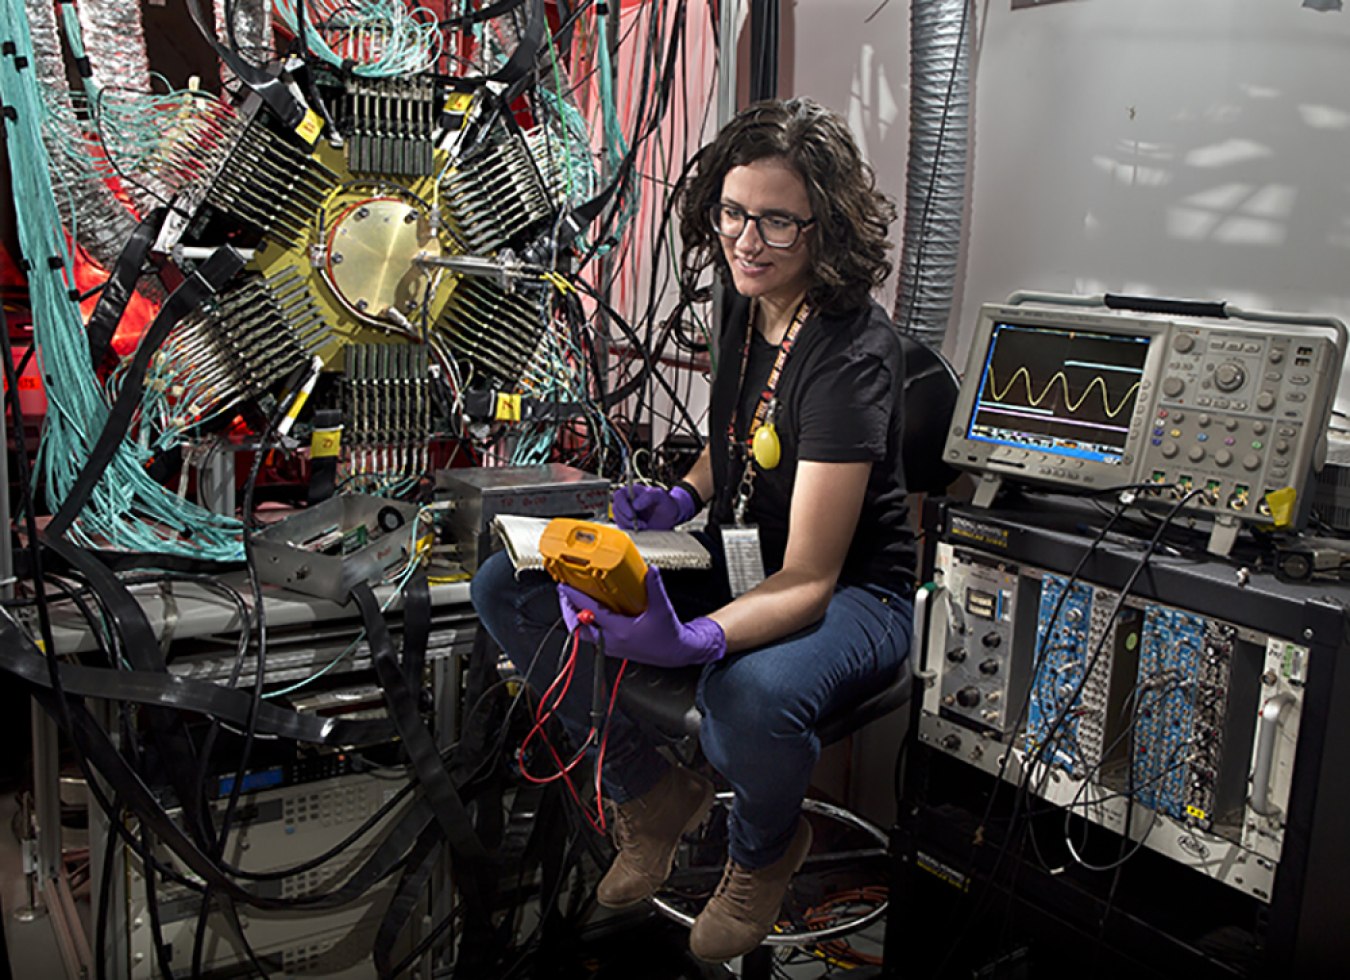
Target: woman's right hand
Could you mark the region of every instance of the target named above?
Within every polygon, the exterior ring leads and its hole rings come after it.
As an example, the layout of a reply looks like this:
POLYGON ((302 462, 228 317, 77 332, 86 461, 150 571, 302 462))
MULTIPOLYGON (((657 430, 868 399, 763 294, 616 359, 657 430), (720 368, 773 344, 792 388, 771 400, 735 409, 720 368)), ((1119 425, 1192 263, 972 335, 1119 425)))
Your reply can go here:
POLYGON ((615 523, 621 528, 627 530, 669 530, 691 519, 697 512, 694 500, 684 488, 679 486, 669 490, 643 485, 623 485, 615 490, 612 499, 612 506, 615 523))

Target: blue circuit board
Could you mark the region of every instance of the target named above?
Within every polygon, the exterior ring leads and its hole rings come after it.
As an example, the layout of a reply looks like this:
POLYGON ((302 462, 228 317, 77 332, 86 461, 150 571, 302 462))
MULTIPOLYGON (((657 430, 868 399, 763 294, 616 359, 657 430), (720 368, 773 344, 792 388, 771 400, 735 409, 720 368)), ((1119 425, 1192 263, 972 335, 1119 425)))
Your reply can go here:
POLYGON ((1136 801, 1158 812, 1183 821, 1209 821, 1213 816, 1215 779, 1221 763, 1222 735, 1227 712, 1227 694, 1233 646, 1233 628, 1178 610, 1155 606, 1146 613, 1135 698, 1132 787, 1136 801))
POLYGON ((1133 789, 1136 802, 1176 817, 1184 815, 1184 801, 1195 705, 1196 677, 1204 644, 1205 620, 1199 616, 1155 605, 1146 611, 1134 709, 1133 789))
POLYGON ((1101 721, 1084 703, 1084 695, 1091 696, 1087 685, 1078 690, 1093 647, 1092 610, 1095 589, 1083 583, 1075 583, 1056 616, 1055 610, 1068 584, 1062 576, 1046 575, 1042 583, 1036 642, 1037 667, 1031 692, 1025 746, 1029 753, 1036 752, 1048 736, 1052 742, 1043 755, 1044 762, 1058 765, 1071 774, 1082 774, 1096 762, 1086 742, 1100 745, 1101 721), (1062 713, 1065 718, 1051 736, 1051 729, 1062 713))

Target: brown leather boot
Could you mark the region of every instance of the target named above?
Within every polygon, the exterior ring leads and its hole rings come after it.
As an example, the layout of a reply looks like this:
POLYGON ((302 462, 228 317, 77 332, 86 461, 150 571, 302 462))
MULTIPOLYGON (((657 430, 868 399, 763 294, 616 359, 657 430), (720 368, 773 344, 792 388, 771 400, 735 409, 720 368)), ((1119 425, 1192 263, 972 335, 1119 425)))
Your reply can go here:
POLYGON ((722 963, 752 951, 765 939, 778 919, 783 899, 792 876, 801 866, 811 847, 812 833, 809 823, 802 817, 787 852, 777 862, 763 869, 748 870, 728 860, 722 881, 691 928, 690 949, 697 958, 712 963, 722 963))
POLYGON ((670 873, 675 851, 681 837, 696 828, 711 808, 714 798, 713 784, 696 772, 673 765, 643 797, 616 806, 612 835, 619 852, 610 868, 597 887, 596 897, 599 904, 609 909, 622 909, 644 901, 663 885, 670 873))

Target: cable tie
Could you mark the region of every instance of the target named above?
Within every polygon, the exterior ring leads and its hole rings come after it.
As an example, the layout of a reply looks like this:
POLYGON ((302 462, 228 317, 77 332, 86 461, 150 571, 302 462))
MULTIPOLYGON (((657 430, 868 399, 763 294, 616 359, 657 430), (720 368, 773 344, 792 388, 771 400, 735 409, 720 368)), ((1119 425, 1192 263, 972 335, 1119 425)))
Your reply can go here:
POLYGON ((64 260, 58 256, 52 256, 47 259, 48 268, 54 271, 60 270, 64 268, 64 260))
POLYGON ((87 56, 83 56, 75 59, 75 64, 78 74, 83 78, 93 78, 91 62, 87 56))
POLYGON ((78 289, 71 288, 73 289, 68 290, 68 298, 72 301, 77 303, 81 301, 82 295, 78 289))
POLYGON ((17 122, 19 118, 17 110, 14 106, 8 105, 3 105, 3 111, 4 117, 17 122))
POLYGON ((17 48, 14 41, 4 41, 0 46, 0 53, 6 56, 13 56, 17 54, 17 48))

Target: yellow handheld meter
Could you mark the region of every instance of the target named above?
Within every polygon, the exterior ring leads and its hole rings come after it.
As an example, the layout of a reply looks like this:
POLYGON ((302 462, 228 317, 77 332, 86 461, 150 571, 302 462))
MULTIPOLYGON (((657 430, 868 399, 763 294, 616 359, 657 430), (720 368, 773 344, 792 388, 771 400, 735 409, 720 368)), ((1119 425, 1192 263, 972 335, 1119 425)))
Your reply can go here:
POLYGON ((557 581, 566 583, 621 614, 635 616, 647 609, 645 581, 647 567, 631 538, 620 528, 569 518, 555 518, 545 527, 539 548, 544 567, 557 581))

